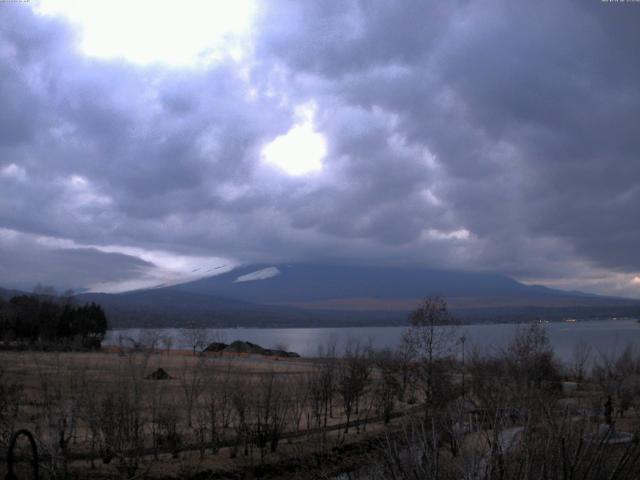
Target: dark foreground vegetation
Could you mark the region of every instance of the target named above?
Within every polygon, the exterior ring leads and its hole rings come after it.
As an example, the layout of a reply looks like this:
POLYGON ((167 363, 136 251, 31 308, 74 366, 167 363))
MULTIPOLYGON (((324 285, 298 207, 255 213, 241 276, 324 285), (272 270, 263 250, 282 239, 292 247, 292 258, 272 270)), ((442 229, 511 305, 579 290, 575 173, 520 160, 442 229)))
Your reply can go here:
MULTIPOLYGON (((237 356, 158 349, 156 343, 110 353, 0 352, 0 456, 4 457, 8 440, 17 428, 28 428, 37 438, 42 474, 47 478, 204 478, 501 479, 634 479, 640 476, 640 355, 632 348, 607 356, 591 352, 588 345, 578 344, 572 362, 560 365, 550 348, 543 324, 523 325, 504 350, 471 350, 449 317, 445 302, 431 298, 411 316, 412 326, 396 351, 374 351, 365 342, 351 341, 340 359, 331 345, 322 347, 315 359, 284 358, 237 351, 237 356)), ((27 462, 21 468, 28 474, 27 462)))
POLYGON ((107 319, 101 306, 92 302, 84 305, 75 305, 70 295, 58 296, 52 291, 43 290, 32 294, 24 294, 13 296, 7 302, 0 297, 0 347, 7 349, 39 348, 44 349, 99 349, 107 330, 107 319))

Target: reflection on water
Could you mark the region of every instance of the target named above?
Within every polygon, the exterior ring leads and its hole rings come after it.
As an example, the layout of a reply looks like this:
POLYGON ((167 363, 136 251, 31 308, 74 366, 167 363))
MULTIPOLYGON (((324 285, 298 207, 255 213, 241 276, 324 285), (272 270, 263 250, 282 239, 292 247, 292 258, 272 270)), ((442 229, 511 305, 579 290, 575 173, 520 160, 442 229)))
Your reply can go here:
MULTIPOLYGON (((209 330, 210 337, 230 343, 235 340, 242 340, 252 342, 268 348, 282 347, 305 356, 315 356, 319 347, 335 343, 338 352, 342 351, 349 340, 353 339, 372 344, 376 348, 393 348, 397 346, 406 327, 346 327, 344 328, 277 328, 257 329, 251 328, 215 329, 209 330)), ((573 353, 574 345, 583 340, 592 346, 594 353, 607 355, 621 350, 629 343, 640 345, 640 323, 632 319, 616 320, 581 321, 573 323, 554 323, 546 324, 551 344, 559 357, 566 360, 570 359, 573 353)), ((511 339, 518 326, 514 324, 491 324, 487 325, 465 325, 458 328, 460 336, 465 335, 467 339, 466 346, 469 350, 475 346, 493 348, 501 348, 511 339)), ((140 341, 149 336, 149 330, 133 329, 109 331, 105 344, 117 345, 120 338, 129 338, 140 341)), ((189 348, 188 341, 179 329, 161 329, 153 332, 161 336, 168 336, 172 338, 172 348, 189 348)))

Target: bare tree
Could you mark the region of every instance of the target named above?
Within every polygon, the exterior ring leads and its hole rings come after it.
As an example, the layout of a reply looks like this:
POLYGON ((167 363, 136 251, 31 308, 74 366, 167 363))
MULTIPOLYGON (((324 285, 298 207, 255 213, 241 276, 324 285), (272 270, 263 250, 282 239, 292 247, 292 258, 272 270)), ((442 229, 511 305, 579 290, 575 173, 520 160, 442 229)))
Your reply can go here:
POLYGON ((271 452, 275 452, 286 423, 286 406, 283 381, 274 372, 270 372, 265 375, 262 375, 254 388, 251 428, 252 428, 252 436, 260 452, 260 462, 264 464, 266 449, 269 448, 271 452))
POLYGON ((182 443, 182 438, 180 434, 179 423, 180 419, 179 410, 175 408, 177 400, 171 393, 169 386, 164 382, 152 381, 146 390, 150 398, 149 405, 151 436, 154 456, 158 459, 158 454, 161 449, 166 450, 170 450, 174 458, 177 457, 178 451, 182 443))
POLYGON ((34 355, 39 381, 42 402, 39 406, 42 415, 40 437, 48 462, 48 468, 51 475, 55 477, 60 476, 64 478, 68 477, 68 464, 70 443, 76 433, 81 408, 78 397, 74 395, 69 398, 69 392, 78 390, 76 384, 79 380, 80 371, 74 371, 62 361, 60 354, 56 353, 49 355, 45 366, 38 355, 34 355))
POLYGON ((628 344, 623 351, 618 354, 614 352, 608 355, 601 354, 594 360, 593 365, 592 374, 594 379, 600 386, 605 397, 611 397, 612 401, 616 404, 617 412, 620 416, 624 416, 625 413, 633 404, 640 405, 640 401, 635 398, 640 394, 640 356, 630 343, 628 344))
POLYGON ((340 363, 338 382, 338 388, 342 399, 344 412, 346 421, 344 433, 348 433, 353 412, 359 414, 361 399, 370 381, 371 372, 370 349, 364 348, 357 342, 353 341, 349 341, 346 347, 343 362, 340 363))
POLYGON ((218 452, 219 444, 226 430, 230 427, 234 411, 234 406, 232 401, 233 395, 232 373, 229 363, 224 371, 220 374, 206 375, 202 401, 203 412, 207 427, 211 452, 214 454, 218 452))
POLYGON ((97 382, 93 381, 86 375, 82 375, 79 379, 77 397, 79 404, 79 416, 85 427, 89 445, 89 451, 91 455, 91 467, 95 468, 94 458, 98 455, 98 447, 100 440, 101 425, 100 424, 100 398, 102 390, 98 387, 97 382))
POLYGON ((243 446, 244 455, 248 456, 250 452, 251 441, 250 434, 250 419, 252 415, 251 409, 252 405, 250 394, 253 387, 249 385, 240 377, 235 377, 232 389, 232 395, 231 400, 234 412, 232 425, 234 430, 234 437, 232 446, 230 450, 230 457, 234 459, 237 455, 239 447, 243 446))
POLYGON ((399 386, 398 390, 397 397, 400 402, 404 402, 415 403, 416 389, 416 360, 417 354, 416 349, 417 345, 410 334, 404 334, 400 343, 391 360, 398 379, 399 386))
POLYGON ((571 375, 579 382, 583 380, 587 373, 587 368, 591 355, 592 349, 590 344, 583 340, 581 340, 574 344, 570 369, 571 375))
POLYGON ((379 374, 375 381, 373 390, 377 412, 382 416, 385 425, 389 423, 394 410, 394 403, 397 393, 400 389, 401 381, 399 381, 397 376, 398 368, 397 355, 392 351, 386 349, 375 354, 374 360, 375 366, 379 374))
MULTIPOLYGON (((457 398, 428 419, 408 417, 401 432, 389 431, 380 451, 371 457, 371 466, 364 478, 379 479, 385 478, 404 479, 426 478, 499 479, 507 480, 547 478, 556 480, 583 479, 593 480, 602 478, 624 480, 636 478, 640 472, 640 444, 632 441, 623 445, 610 445, 611 429, 604 435, 594 435, 587 415, 577 416, 572 411, 555 409, 557 397, 555 385, 560 375, 544 329, 538 325, 520 327, 508 347, 501 351, 481 352, 475 349, 468 362, 470 382, 469 398, 476 406, 472 412, 474 433, 467 439, 463 438, 466 428, 458 422, 465 412, 464 402, 457 398), (446 455, 442 446, 450 444, 451 456, 446 455)), ((638 362, 632 351, 607 359, 600 368, 603 388, 615 392, 617 385, 625 383, 618 378, 631 378, 638 362)))
POLYGON ((191 349, 194 356, 200 351, 201 351, 210 343, 209 338, 209 334, 207 329, 196 327, 193 323, 188 327, 182 329, 181 334, 182 338, 191 349))
POLYGON ((512 339, 505 349, 514 378, 529 385, 540 385, 545 381, 559 379, 559 366, 554 356, 553 350, 550 344, 545 325, 537 322, 518 327, 512 339))
POLYGON ((169 334, 165 334, 167 335, 164 335, 160 338, 160 342, 165 352, 165 353, 169 354, 173 346, 174 342, 173 336, 169 334))
POLYGON ((0 446, 6 446, 15 429, 22 401, 23 390, 23 386, 21 382, 10 378, 4 367, 0 365, 0 446))
POLYGON ((151 353, 155 352, 158 348, 160 344, 162 336, 160 330, 150 329, 145 329, 141 335, 139 339, 139 343, 143 348, 148 349, 151 353))
POLYGON ((403 429, 397 434, 387 433, 379 451, 372 459, 372 465, 367 473, 369 478, 380 480, 389 478, 398 479, 417 479, 434 480, 447 477, 441 476, 442 471, 440 450, 437 440, 438 436, 431 423, 412 418, 403 425, 403 429))
POLYGON ((199 357, 194 363, 189 361, 190 359, 186 358, 184 359, 182 371, 180 377, 180 384, 183 394, 184 402, 187 418, 187 424, 190 429, 193 425, 193 416, 194 408, 198 401, 203 391, 204 383, 203 375, 204 371, 205 361, 204 357, 199 357))
POLYGON ((422 391, 427 416, 433 414, 433 409, 444 405, 450 398, 452 391, 450 374, 451 370, 451 363, 449 359, 453 351, 457 339, 455 323, 448 310, 446 300, 439 297, 429 297, 410 315, 411 327, 407 330, 404 340, 415 354, 417 366, 416 372, 418 381, 422 391))
POLYGON ((293 429, 293 433, 299 433, 300 431, 304 414, 309 412, 309 403, 310 387, 309 383, 310 377, 309 375, 303 375, 297 377, 290 382, 287 389, 288 394, 286 397, 286 402, 290 420, 289 423, 293 429))
POLYGON ((307 429, 315 428, 317 432, 312 441, 317 441, 319 454, 324 454, 326 449, 327 441, 327 428, 329 420, 332 416, 332 407, 337 385, 337 371, 336 350, 335 343, 330 343, 327 348, 320 347, 319 349, 317 362, 315 364, 315 370, 308 375, 308 389, 309 407, 307 419, 307 429))
POLYGON ((148 353, 131 352, 123 358, 118 366, 117 381, 105 384, 102 389, 102 396, 99 407, 100 441, 99 449, 105 462, 110 462, 113 458, 117 458, 117 467, 123 477, 132 478, 139 469, 144 452, 144 434, 146 425, 144 392, 145 388, 144 376, 146 371, 149 357, 148 353))

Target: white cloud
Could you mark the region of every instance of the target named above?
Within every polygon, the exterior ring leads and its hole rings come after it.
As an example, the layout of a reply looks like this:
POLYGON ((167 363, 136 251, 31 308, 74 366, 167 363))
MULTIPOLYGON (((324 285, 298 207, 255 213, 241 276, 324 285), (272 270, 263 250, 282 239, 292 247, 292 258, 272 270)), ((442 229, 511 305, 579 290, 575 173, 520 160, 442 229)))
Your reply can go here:
POLYGON ((36 11, 48 15, 62 15, 81 27, 81 51, 88 56, 103 58, 121 58, 140 64, 162 63, 173 66, 205 65, 220 58, 230 57, 238 61, 246 55, 252 22, 258 8, 254 0, 235 0, 231 2, 213 2, 206 0, 108 0, 41 0, 36 3, 36 11))
POLYGON ((307 104, 297 108, 298 123, 285 134, 277 137, 262 148, 261 154, 263 161, 278 168, 292 176, 299 176, 321 171, 323 167, 323 160, 327 153, 326 139, 322 134, 317 132, 314 127, 314 118, 316 107, 312 104, 307 104))
POLYGON ((425 233, 425 237, 438 240, 468 240, 472 237, 470 231, 464 228, 460 228, 454 230, 448 231, 444 231, 436 229, 427 229, 425 233))
POLYGON ((7 165, 0 168, 0 176, 11 179, 14 179, 20 181, 24 181, 26 178, 26 170, 22 167, 13 163, 7 165))

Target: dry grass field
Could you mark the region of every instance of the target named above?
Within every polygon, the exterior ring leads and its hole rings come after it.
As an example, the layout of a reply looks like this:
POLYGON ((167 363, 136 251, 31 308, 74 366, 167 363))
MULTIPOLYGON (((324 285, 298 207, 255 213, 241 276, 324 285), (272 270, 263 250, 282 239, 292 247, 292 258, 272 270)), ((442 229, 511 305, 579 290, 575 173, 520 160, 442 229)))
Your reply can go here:
MULTIPOLYGON (((334 359, 286 359, 253 355, 193 355, 187 351, 157 352, 115 351, 80 353, 34 352, 0 352, 3 385, 8 386, 5 402, 14 415, 2 417, 4 432, 25 427, 36 435, 43 464, 49 469, 48 474, 113 478, 141 475, 148 477, 189 477, 200 471, 236 472, 249 471, 264 465, 290 464, 292 459, 311 458, 314 452, 330 452, 352 443, 361 443, 382 430, 380 407, 373 386, 380 375, 372 365, 367 365, 366 379, 349 416, 351 426, 346 434, 344 401, 336 388, 341 362, 334 359), (169 375, 167 379, 152 379, 160 368, 169 375)), ((395 416, 412 407, 395 402, 395 416)))

